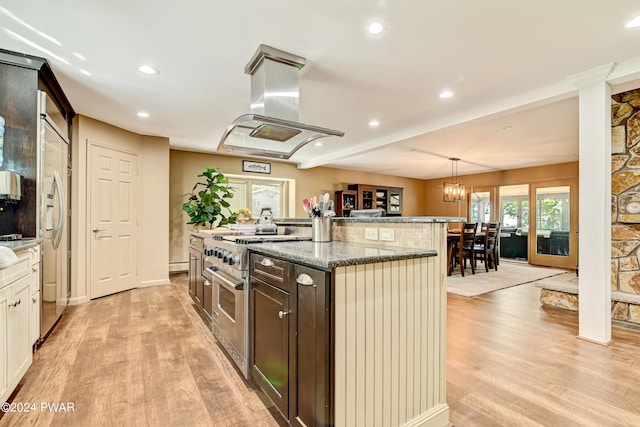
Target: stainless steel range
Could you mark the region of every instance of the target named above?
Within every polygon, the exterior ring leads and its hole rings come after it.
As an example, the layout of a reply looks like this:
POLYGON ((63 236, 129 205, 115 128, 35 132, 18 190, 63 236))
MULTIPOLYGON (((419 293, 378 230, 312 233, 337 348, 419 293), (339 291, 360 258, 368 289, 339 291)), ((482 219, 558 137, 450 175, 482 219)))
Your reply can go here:
POLYGON ((301 240, 311 240, 311 237, 295 235, 248 235, 238 236, 217 235, 205 239, 204 262, 203 274, 212 284, 213 299, 212 318, 212 331, 247 380, 250 374, 250 368, 248 359, 249 351, 249 287, 248 273, 249 261, 247 245, 256 243, 269 242, 279 242, 301 240))

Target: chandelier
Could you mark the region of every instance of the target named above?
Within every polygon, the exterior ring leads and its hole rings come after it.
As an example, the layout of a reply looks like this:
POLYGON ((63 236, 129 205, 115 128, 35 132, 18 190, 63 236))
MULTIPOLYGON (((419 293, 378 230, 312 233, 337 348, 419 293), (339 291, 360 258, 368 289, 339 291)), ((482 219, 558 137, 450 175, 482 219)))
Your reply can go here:
POLYGON ((457 182, 457 162, 461 159, 452 157, 448 159, 451 160, 452 164, 451 182, 444 182, 443 189, 443 202, 461 202, 466 200, 466 196, 465 187, 463 184, 457 182))

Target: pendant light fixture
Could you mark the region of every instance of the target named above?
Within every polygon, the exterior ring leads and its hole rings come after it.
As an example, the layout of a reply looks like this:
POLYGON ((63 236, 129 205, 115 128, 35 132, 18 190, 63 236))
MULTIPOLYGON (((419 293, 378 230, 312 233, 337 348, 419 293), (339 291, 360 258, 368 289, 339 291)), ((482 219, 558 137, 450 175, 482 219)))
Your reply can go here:
POLYGON ((461 159, 452 157, 448 159, 451 160, 452 164, 451 182, 444 182, 443 187, 443 201, 448 202, 461 202, 466 200, 465 186, 457 181, 457 162, 461 159))

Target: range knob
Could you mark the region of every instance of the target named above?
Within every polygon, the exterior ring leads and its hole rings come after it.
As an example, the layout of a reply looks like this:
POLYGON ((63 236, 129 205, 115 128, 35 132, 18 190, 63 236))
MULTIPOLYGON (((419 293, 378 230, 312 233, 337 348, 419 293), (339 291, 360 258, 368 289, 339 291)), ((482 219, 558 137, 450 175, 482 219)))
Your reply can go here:
POLYGON ((227 251, 221 248, 218 248, 217 257, 219 258, 223 258, 225 255, 227 251))
POLYGON ((232 266, 239 263, 239 256, 235 255, 237 256, 229 255, 227 263, 231 266, 232 266))

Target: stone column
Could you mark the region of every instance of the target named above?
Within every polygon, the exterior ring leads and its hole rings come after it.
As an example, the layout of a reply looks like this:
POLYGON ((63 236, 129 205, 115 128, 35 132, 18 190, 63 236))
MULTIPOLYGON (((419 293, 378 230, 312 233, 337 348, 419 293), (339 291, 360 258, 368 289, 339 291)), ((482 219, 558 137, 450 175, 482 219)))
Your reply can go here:
POLYGON ((606 74, 579 86, 579 257, 579 333, 578 337, 607 346, 611 338, 611 213, 611 89, 605 80, 606 74))

